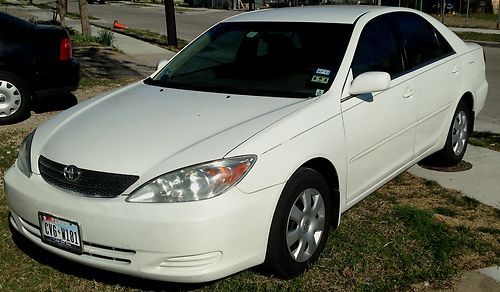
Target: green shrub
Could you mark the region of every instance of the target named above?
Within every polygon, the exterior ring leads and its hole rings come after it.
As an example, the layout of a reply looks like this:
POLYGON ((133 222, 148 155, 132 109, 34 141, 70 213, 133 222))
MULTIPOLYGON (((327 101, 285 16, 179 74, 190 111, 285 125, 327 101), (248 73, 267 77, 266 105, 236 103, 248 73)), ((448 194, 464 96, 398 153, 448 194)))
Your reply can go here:
POLYGON ((71 39, 74 46, 85 46, 97 43, 98 42, 96 38, 96 37, 89 35, 75 34, 71 36, 71 39))
POLYGON ((113 44, 114 40, 114 32, 109 30, 104 29, 100 29, 96 38, 96 41, 100 44, 106 46, 110 46, 113 44))

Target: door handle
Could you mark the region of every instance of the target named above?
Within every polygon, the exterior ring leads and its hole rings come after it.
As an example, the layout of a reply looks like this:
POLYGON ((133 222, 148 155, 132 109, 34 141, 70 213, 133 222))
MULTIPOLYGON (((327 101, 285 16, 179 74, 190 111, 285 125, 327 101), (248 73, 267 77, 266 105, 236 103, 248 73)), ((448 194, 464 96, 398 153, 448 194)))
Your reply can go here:
POLYGON ((410 98, 415 94, 416 90, 413 88, 407 87, 403 95, 403 98, 410 98))
POLYGON ((452 73, 454 74, 458 74, 460 70, 459 66, 454 66, 452 69, 452 73))

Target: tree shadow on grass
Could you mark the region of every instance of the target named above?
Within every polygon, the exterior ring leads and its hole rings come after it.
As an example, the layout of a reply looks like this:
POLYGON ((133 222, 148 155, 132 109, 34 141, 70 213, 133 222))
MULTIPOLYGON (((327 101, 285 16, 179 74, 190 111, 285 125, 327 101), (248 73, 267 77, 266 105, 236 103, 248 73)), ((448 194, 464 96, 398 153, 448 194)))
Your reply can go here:
POLYGON ((139 77, 144 77, 154 72, 154 68, 135 62, 127 55, 113 49, 104 47, 92 47, 88 48, 75 48, 74 53, 75 57, 80 61, 81 67, 81 74, 82 78, 101 79, 115 79, 139 77))
POLYGON ((12 234, 12 238, 16 246, 27 255, 39 263, 53 268, 62 273, 71 275, 91 281, 96 281, 108 285, 119 285, 126 289, 136 289, 148 291, 189 291, 203 288, 213 282, 202 283, 198 284, 189 284, 166 282, 143 279, 94 268, 70 261, 58 256, 56 256, 48 251, 44 250, 19 233, 9 222, 9 226, 12 234))

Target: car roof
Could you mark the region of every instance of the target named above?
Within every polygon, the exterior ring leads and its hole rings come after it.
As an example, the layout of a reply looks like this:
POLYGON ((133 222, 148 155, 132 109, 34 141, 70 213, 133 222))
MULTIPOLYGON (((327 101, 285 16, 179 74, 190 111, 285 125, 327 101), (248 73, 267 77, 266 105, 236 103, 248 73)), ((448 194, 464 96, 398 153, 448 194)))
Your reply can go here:
POLYGON ((380 10, 388 7, 359 5, 324 5, 320 6, 311 6, 287 8, 279 8, 256 11, 240 14, 225 20, 224 22, 299 22, 339 23, 352 24, 361 16, 371 11, 380 10))

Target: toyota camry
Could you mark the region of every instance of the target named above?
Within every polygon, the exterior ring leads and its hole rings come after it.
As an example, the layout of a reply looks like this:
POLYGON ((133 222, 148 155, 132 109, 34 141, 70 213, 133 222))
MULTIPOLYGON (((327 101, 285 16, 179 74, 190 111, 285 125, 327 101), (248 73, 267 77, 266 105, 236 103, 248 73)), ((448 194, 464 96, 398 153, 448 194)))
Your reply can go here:
POLYGON ((317 260, 325 246, 329 232, 340 224, 341 214, 394 177, 424 158, 441 165, 454 165, 463 158, 475 117, 483 107, 488 89, 483 51, 479 45, 464 42, 434 18, 412 9, 362 6, 328 6, 275 9, 241 14, 218 23, 200 36, 146 79, 82 103, 54 117, 26 137, 16 162, 4 176, 12 229, 44 249, 67 259, 98 268, 146 278, 178 282, 202 282, 220 278, 263 263, 278 277, 291 278, 301 273, 317 260))

